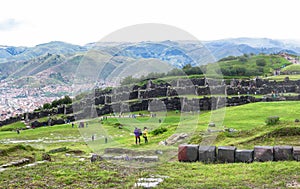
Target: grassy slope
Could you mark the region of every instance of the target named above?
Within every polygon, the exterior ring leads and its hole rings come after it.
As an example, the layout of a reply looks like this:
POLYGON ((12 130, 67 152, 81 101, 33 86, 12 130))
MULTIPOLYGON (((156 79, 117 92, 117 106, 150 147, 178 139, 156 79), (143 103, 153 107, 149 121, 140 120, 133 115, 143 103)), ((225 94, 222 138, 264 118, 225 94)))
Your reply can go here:
MULTIPOLYGON (((257 71, 262 72, 258 75, 262 75, 272 73, 273 69, 278 69, 288 65, 291 64, 290 62, 278 55, 255 55, 253 56, 247 57, 247 61, 245 62, 240 61, 239 57, 238 57, 234 60, 220 61, 216 63, 208 64, 207 67, 208 71, 207 75, 214 74, 218 69, 230 71, 231 75, 240 76, 250 75, 249 76, 257 75, 257 71), (267 65, 263 66, 257 66, 256 61, 260 59, 264 59, 267 65), (239 69, 243 69, 246 73, 242 74, 238 73, 237 75, 235 71, 239 69)), ((229 75, 223 71, 222 75, 229 75)), ((242 56, 241 56, 241 57, 246 58, 242 56)))
MULTIPOLYGON (((198 118, 198 114, 183 114, 172 112, 165 113, 159 113, 157 117, 153 118, 147 117, 139 117, 136 119, 125 117, 120 118, 116 117, 111 117, 101 122, 98 118, 93 120, 88 121, 90 127, 82 129, 72 128, 70 124, 60 125, 49 127, 43 127, 32 130, 23 130, 19 136, 15 131, 4 131, 0 132, 0 138, 2 141, 7 140, 35 140, 42 139, 47 141, 66 140, 76 140, 79 142, 90 141, 93 134, 97 142, 104 143, 104 137, 108 138, 110 143, 107 145, 120 146, 128 148, 144 148, 145 146, 135 147, 134 142, 133 131, 135 127, 143 128, 144 126, 148 127, 150 132, 160 127, 164 127, 169 128, 167 132, 156 136, 150 135, 151 143, 146 146, 146 148, 157 148, 157 143, 165 139, 174 133, 183 132, 193 134, 197 136, 198 132, 203 132, 207 130, 208 123, 211 122, 211 112, 202 112, 198 118), (122 125, 122 130, 117 126, 120 124, 122 125), (160 125, 159 119, 163 120, 160 125)), ((219 138, 215 142, 216 144, 229 145, 234 144, 238 146, 248 140, 253 140, 253 138, 273 132, 277 129, 292 128, 296 128, 295 132, 300 125, 294 122, 295 119, 300 119, 300 111, 297 107, 300 103, 300 102, 267 102, 247 104, 243 106, 231 107, 225 109, 225 114, 223 125, 219 129, 230 128, 236 129, 238 132, 231 134, 226 132, 220 134, 219 138), (267 117, 276 115, 280 117, 280 124, 275 126, 266 126, 265 121, 267 117)), ((3 130, 10 129, 16 125, 9 125, 1 128, 3 130)), ((223 111, 224 109, 214 111, 214 115, 223 115, 217 113, 223 111)), ((51 146, 56 143, 47 143, 42 146, 51 146)), ((79 124, 75 123, 76 128, 79 124)), ((38 142, 36 145, 40 145, 38 142)))
POLYGON ((265 78, 270 80, 283 81, 287 76, 289 79, 290 80, 300 80, 300 75, 281 75, 277 76, 272 76, 265 78))
POLYGON ((286 72, 300 72, 300 65, 296 64, 291 64, 293 65, 290 65, 282 69, 281 71, 286 72))
MULTIPOLYGON (((74 188, 78 187, 95 188, 131 188, 139 177, 159 174, 169 176, 160 186, 160 188, 264 188, 270 188, 279 187, 284 188, 293 182, 300 183, 298 162, 275 162, 244 164, 221 164, 207 165, 200 163, 181 163, 172 161, 161 165, 144 169, 129 169, 103 162, 92 164, 87 161, 82 162, 75 158, 67 157, 62 153, 52 155, 54 162, 44 164, 33 167, 0 172, 0 185, 12 187, 33 187, 74 188)), ((144 117, 135 119, 123 118, 109 118, 101 124, 99 119, 90 120, 88 128, 80 129, 72 128, 70 124, 64 125, 38 128, 33 130, 23 130, 20 135, 10 131, 0 132, 0 140, 7 139, 36 139, 43 138, 47 140, 72 139, 79 139, 75 142, 51 143, 29 143, 35 147, 43 149, 47 151, 54 148, 65 146, 72 150, 79 149, 88 153, 105 141, 100 136, 106 134, 112 142, 106 145, 126 147, 136 149, 164 149, 157 146, 158 142, 179 131, 189 131, 197 137, 197 133, 205 131, 210 120, 211 112, 203 112, 200 117, 191 115, 181 116, 181 123, 178 127, 180 116, 174 112, 169 112, 167 116, 159 114, 157 118, 144 117), (135 146, 131 134, 135 125, 141 127, 145 125, 152 130, 161 126, 168 127, 167 132, 157 136, 150 136, 150 143, 146 145, 135 146), (96 134, 95 147, 90 138, 91 134, 96 134), (164 120, 162 126, 157 122, 160 117, 164 120), (92 149, 85 145, 83 138, 85 138, 92 149), (123 129, 118 129, 118 122, 123 125, 123 129)), ((299 135, 287 136, 300 128, 299 124, 293 121, 300 116, 299 102, 273 102, 271 103, 259 103, 227 108, 224 123, 227 128, 233 128, 239 131, 233 134, 225 132, 219 135, 215 142, 216 145, 235 145, 239 148, 251 148, 255 145, 276 145, 280 144, 291 145, 300 145, 299 135), (277 114, 281 119, 280 125, 272 126, 266 126, 264 122, 266 117, 277 114), (285 133, 280 129, 292 128, 292 132, 285 133), (276 135, 278 129, 280 134, 276 135)), ((13 156, 13 160, 23 157, 32 157, 40 161, 42 150, 16 148, 15 151, 8 152, 9 156, 0 156, 2 164, 11 159, 7 157, 13 156)), ((0 144, 0 149, 8 149, 15 145, 8 145, 0 144)), ((177 150, 176 146, 171 149, 177 150)))

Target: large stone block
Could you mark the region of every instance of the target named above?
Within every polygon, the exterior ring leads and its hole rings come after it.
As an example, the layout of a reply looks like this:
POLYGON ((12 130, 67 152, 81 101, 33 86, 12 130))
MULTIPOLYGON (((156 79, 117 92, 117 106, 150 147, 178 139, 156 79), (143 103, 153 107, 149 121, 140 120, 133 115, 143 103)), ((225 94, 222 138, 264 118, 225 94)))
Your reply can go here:
POLYGON ((262 162, 269 161, 273 161, 274 159, 273 155, 274 151, 274 148, 271 146, 255 146, 254 149, 254 161, 258 161, 262 162))
POLYGON ((216 147, 214 146, 199 146, 199 161, 207 163, 214 162, 216 161, 216 147))
POLYGON ((178 150, 178 159, 179 161, 190 162, 194 162, 198 160, 198 151, 199 145, 179 145, 178 150))
POLYGON ((235 160, 235 155, 236 147, 230 146, 220 146, 222 147, 218 147, 218 151, 217 158, 219 162, 223 163, 227 162, 228 163, 233 163, 235 160))
POLYGON ((300 161, 300 147, 293 147, 293 156, 295 160, 300 161))
POLYGON ((293 147, 291 146, 274 146, 274 161, 282 161, 293 160, 293 147))
POLYGON ((249 163, 253 162, 253 156, 254 150, 236 150, 235 153, 235 162, 240 162, 249 163))

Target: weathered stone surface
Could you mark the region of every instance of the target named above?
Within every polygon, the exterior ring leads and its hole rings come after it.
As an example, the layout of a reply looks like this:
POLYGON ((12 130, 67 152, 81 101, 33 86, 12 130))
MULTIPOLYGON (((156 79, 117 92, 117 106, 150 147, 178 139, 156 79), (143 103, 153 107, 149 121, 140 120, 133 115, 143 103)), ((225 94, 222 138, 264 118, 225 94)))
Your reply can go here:
POLYGON ((127 161, 133 161, 148 162, 146 163, 151 162, 155 162, 159 161, 159 160, 158 156, 132 156, 124 155, 116 156, 105 154, 100 157, 106 160, 110 160, 127 161))
POLYGON ((215 123, 212 122, 207 125, 210 127, 215 127, 216 126, 215 123))
POLYGON ((291 146, 274 146, 274 161, 282 161, 293 160, 293 147, 291 146))
POLYGON ((106 160, 112 160, 113 158, 113 156, 111 155, 106 154, 102 155, 102 158, 106 160))
POLYGON ((300 161, 300 148, 298 145, 297 147, 293 147, 293 156, 295 160, 300 161))
POLYGON ((230 146, 220 146, 222 147, 218 147, 218 153, 217 158, 219 162, 223 163, 227 162, 228 163, 233 163, 235 160, 235 153, 236 147, 230 146))
POLYGON ((199 146, 199 157, 198 159, 199 161, 207 163, 214 162, 216 161, 216 146, 199 146))
POLYGON ((235 162, 240 162, 249 163, 253 162, 253 158, 254 150, 236 150, 235 153, 235 162))
POLYGON ((167 139, 165 140, 160 142, 159 145, 173 145, 177 143, 179 143, 186 139, 188 136, 188 134, 184 133, 176 133, 172 135, 167 139))
POLYGON ((190 162, 194 162, 198 160, 198 150, 199 146, 197 145, 179 145, 178 150, 178 160, 181 161, 190 162))
POLYGON ((42 160, 45 161, 46 160, 47 161, 51 161, 51 156, 47 153, 43 153, 42 156, 42 160))
POLYGON ((262 162, 269 161, 273 161, 274 159, 273 155, 274 151, 274 148, 271 146, 255 146, 254 149, 254 161, 258 161, 262 162))
POLYGON ((30 163, 32 160, 28 158, 23 158, 23 159, 16 161, 1 165, 0 168, 6 168, 15 166, 19 166, 30 163))
POLYGON ((91 156, 91 162, 100 161, 104 160, 103 159, 100 155, 94 154, 91 156))
POLYGON ((54 153, 63 152, 67 151, 67 148, 65 147, 60 147, 62 148, 58 148, 50 150, 49 153, 54 153))

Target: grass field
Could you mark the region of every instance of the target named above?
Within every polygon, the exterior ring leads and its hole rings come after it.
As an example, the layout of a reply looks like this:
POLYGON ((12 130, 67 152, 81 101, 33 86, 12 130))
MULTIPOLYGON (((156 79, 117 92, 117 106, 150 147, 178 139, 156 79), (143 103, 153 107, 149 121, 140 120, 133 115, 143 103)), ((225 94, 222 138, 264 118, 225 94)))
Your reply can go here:
POLYGON ((287 72, 291 72, 289 73, 295 72, 299 73, 300 71, 300 65, 298 64, 294 64, 287 66, 280 71, 287 72))
POLYGON ((287 76, 289 79, 290 80, 299 80, 300 79, 300 75, 298 74, 294 75, 286 75, 272 76, 265 78, 270 80, 283 81, 287 76))
POLYGON ((212 144, 217 146, 224 145, 234 145, 239 149, 251 149, 257 145, 287 145, 300 146, 300 123, 295 122, 295 119, 300 119, 300 102, 270 102, 266 103, 255 103, 239 106, 225 108, 224 121, 222 119, 224 108, 213 112, 199 112, 201 114, 168 112, 157 113, 157 117, 146 117, 128 118, 128 114, 123 117, 110 117, 106 120, 94 119, 84 121, 89 124, 87 128, 77 128, 78 123, 75 123, 76 128, 72 128, 71 124, 68 124, 25 130, 18 134, 10 129, 25 126, 20 123, 2 127, 0 133, 0 165, 29 156, 36 161, 42 160, 42 154, 54 148, 67 147, 67 151, 54 154, 50 154, 52 161, 31 167, 17 168, 0 172, 0 187, 9 188, 132 188, 137 179, 154 175, 167 176, 158 188, 286 188, 294 186, 300 187, 299 162, 294 161, 286 162, 274 162, 243 164, 238 163, 228 164, 181 163, 176 161, 177 145, 167 146, 161 146, 157 144, 175 133, 185 132, 190 135, 191 143, 200 144, 207 133, 208 125, 212 120, 211 116, 221 116, 222 125, 217 126, 217 129, 233 128, 234 132, 223 131, 218 134, 212 144), (101 152, 108 147, 119 147, 137 150, 160 150, 173 153, 164 153, 160 163, 153 166, 141 168, 125 167, 105 161, 90 163, 89 158, 91 152, 101 152), (135 145, 133 131, 135 127, 142 128, 148 126, 150 132, 161 127, 167 128, 166 132, 156 135, 150 134, 149 144, 135 145), (265 121, 267 117, 276 115, 280 117, 280 122, 276 125, 266 125, 265 121), (90 138, 95 135, 95 142, 90 138), (107 137, 108 142, 104 143, 107 137))

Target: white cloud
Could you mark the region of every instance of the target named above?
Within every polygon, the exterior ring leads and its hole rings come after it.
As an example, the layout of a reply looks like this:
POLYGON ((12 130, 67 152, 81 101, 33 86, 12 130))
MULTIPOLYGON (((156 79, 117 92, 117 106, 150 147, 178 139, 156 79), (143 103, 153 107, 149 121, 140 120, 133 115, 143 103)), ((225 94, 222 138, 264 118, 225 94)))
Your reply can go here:
POLYGON ((18 27, 21 23, 12 18, 8 18, 10 19, 7 19, 0 21, 0 30, 5 31, 7 31, 12 30, 18 27))
POLYGON ((298 6, 297 1, 291 0, 263 0, 225 0, 191 0, 187 1, 179 0, 153 0, 149 1, 131 0, 113 0, 107 1, 91 0, 65 1, 57 0, 44 0, 42 1, 30 0, 23 1, 13 0, 2 2, 0 9, 0 20, 11 18, 25 24, 12 30, 0 31, 0 45, 25 45, 30 46, 50 41, 57 40, 78 44, 83 44, 96 41, 121 28, 132 25, 146 23, 159 23, 171 25, 182 29, 190 33, 200 40, 208 40, 235 37, 266 37, 280 39, 293 38, 300 39, 300 27, 297 26, 298 18, 298 6))

